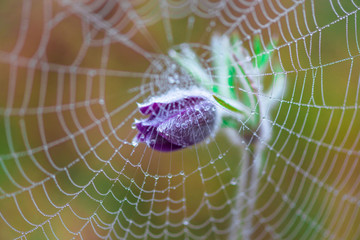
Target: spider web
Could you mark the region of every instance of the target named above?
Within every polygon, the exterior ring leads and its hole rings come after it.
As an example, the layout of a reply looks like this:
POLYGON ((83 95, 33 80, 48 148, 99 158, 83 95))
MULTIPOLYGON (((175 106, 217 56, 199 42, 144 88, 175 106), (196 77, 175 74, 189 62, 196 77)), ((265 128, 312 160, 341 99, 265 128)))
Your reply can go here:
POLYGON ((287 1, 283 0, 243 1, 98 0, 94 1, 47 0, 39 1, 28 0, 13 1, 0 1, 0 143, 0 239, 359 239, 360 203, 360 154, 359 71, 360 67, 359 20, 360 3, 356 0, 287 1), (264 48, 270 41, 274 46, 269 69, 262 75, 265 85, 277 74, 286 78, 287 91, 278 98, 271 99, 278 107, 260 122, 269 125, 272 135, 268 140, 257 131, 251 132, 251 139, 259 141, 264 149, 263 166, 248 188, 240 188, 248 180, 245 176, 254 169, 254 164, 244 165, 244 156, 254 154, 250 143, 236 143, 236 133, 224 129, 211 140, 188 149, 170 153, 156 152, 145 145, 131 142, 137 133, 132 124, 135 118, 142 118, 135 105, 176 86, 186 87, 192 84, 168 58, 168 51, 187 43, 199 57, 202 64, 209 73, 213 73, 209 43, 214 33, 229 35, 236 32, 240 35, 241 46, 249 52, 248 63, 256 57, 252 39, 258 36, 264 48), (281 72, 275 70, 275 64, 280 64, 281 72))

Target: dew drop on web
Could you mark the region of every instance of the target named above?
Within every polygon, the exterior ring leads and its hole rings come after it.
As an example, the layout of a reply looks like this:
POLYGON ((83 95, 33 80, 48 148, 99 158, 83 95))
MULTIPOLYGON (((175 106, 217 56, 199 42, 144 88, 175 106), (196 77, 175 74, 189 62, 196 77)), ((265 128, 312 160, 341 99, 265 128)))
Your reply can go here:
POLYGON ((231 185, 236 185, 237 183, 237 182, 236 178, 232 178, 230 182, 231 185))
POLYGON ((170 84, 176 83, 175 82, 175 81, 174 77, 170 76, 168 80, 170 84))
POLYGON ((138 146, 139 142, 135 137, 132 141, 131 145, 132 143, 132 147, 133 145, 134 147, 138 146))
POLYGON ((148 141, 149 146, 150 145, 154 145, 156 142, 156 140, 154 139, 150 139, 152 140, 148 141))

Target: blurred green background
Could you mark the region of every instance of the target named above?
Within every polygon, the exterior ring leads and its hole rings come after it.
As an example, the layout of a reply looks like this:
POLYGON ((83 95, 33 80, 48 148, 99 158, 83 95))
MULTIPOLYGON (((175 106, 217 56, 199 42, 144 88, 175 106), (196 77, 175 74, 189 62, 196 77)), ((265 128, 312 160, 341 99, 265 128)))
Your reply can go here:
MULTIPOLYGON (((234 1, 191 1, 187 2, 147 1, 20 1, 1 0, 0 8, 0 239, 145 239, 230 239, 229 233, 241 227, 248 219, 235 220, 235 216, 244 212, 248 206, 235 206, 240 194, 237 190, 242 154, 222 130, 212 142, 174 153, 158 153, 141 144, 135 147, 131 143, 136 132, 131 126, 135 118, 141 118, 136 106, 168 85, 161 72, 169 66, 160 58, 166 56, 169 49, 178 47, 182 43, 191 43, 195 52, 201 55, 204 64, 209 64, 209 42, 212 35, 239 32, 245 48, 252 54, 252 39, 259 35, 266 45, 272 39, 279 39, 273 54, 273 65, 280 63, 287 80, 287 90, 270 119, 273 134, 270 142, 266 143, 263 171, 259 175, 250 239, 359 239, 358 229, 360 198, 359 157, 360 153, 359 74, 359 5, 355 6, 356 1, 306 1, 302 2, 276 1, 248 2, 248 5, 234 1)), ((273 70, 269 68, 267 81, 273 77, 273 70)))

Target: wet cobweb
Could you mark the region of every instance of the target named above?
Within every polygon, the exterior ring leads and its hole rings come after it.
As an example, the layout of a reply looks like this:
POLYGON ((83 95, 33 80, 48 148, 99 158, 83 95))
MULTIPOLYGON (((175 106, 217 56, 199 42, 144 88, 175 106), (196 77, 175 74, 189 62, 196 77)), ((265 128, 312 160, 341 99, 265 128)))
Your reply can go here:
MULTIPOLYGON (((281 0, 238 1, 186 0, 177 1, 163 0, 90 0, 74 1, 66 0, 20 1, 2 0, 0 6, 0 239, 360 239, 360 201, 360 126, 359 73, 360 65, 359 2, 355 0, 340 1, 326 0, 285 1, 281 0), (239 36, 239 47, 246 49, 249 55, 244 61, 251 62, 258 57, 253 41, 257 37, 264 49, 272 44, 270 65, 263 74, 248 77, 264 79, 264 87, 271 89, 270 81, 278 74, 286 78, 286 91, 270 100, 276 103, 276 108, 260 120, 260 124, 268 124, 272 134, 264 138, 257 129, 250 130, 244 122, 238 130, 224 128, 203 142, 179 151, 165 152, 155 151, 146 144, 132 141, 138 133, 133 122, 144 117, 138 112, 138 104, 171 91, 186 91, 197 84, 189 73, 169 58, 169 51, 181 51, 185 46, 192 49, 208 76, 216 78, 212 60, 210 40, 214 34, 229 36, 235 33, 239 36), (253 142, 261 144, 264 153, 257 176, 248 187, 244 187, 249 172, 255 168, 254 164, 245 164, 244 157, 254 155, 253 142), (245 132, 247 136, 245 141, 238 137, 245 132)), ((245 90, 234 87, 240 93, 245 90)))

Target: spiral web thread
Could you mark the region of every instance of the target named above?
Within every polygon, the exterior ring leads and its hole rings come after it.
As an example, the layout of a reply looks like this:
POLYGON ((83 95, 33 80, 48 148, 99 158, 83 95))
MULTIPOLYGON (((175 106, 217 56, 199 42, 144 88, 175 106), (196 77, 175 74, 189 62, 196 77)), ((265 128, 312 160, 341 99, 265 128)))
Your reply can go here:
MULTIPOLYGON (((253 1, 147 1, 143 0, 49 1, 1 1, 0 74, 0 239, 227 239, 231 238, 248 239, 359 239, 360 203, 360 154, 359 71, 360 67, 359 18, 360 3, 356 0, 286 1, 275 0, 253 1), (272 43, 272 57, 268 71, 263 73, 264 85, 278 73, 286 78, 287 91, 278 98, 271 99, 279 107, 261 122, 271 125, 272 137, 267 141, 254 130, 251 139, 261 142, 265 150, 263 164, 256 180, 257 190, 251 195, 252 188, 238 191, 243 179, 240 173, 250 171, 255 166, 243 164, 243 156, 253 154, 251 146, 243 142, 243 152, 239 150, 234 133, 224 130, 208 141, 185 150, 169 153, 156 152, 145 145, 131 142, 137 132, 132 126, 134 118, 142 118, 135 104, 174 86, 186 86, 193 83, 176 74, 167 57, 167 52, 186 43, 197 53, 202 64, 209 73, 213 73, 209 43, 213 33, 229 35, 237 31, 241 40, 240 45, 247 49, 250 61, 256 57, 252 40, 258 35, 263 46, 272 43), (277 72, 274 67, 280 63, 281 71, 277 72), (253 202, 253 209, 249 210, 248 202, 253 202), (244 204, 238 205, 240 199, 245 199, 244 204)), ((239 131, 240 135, 247 129, 244 125, 239 131)))

